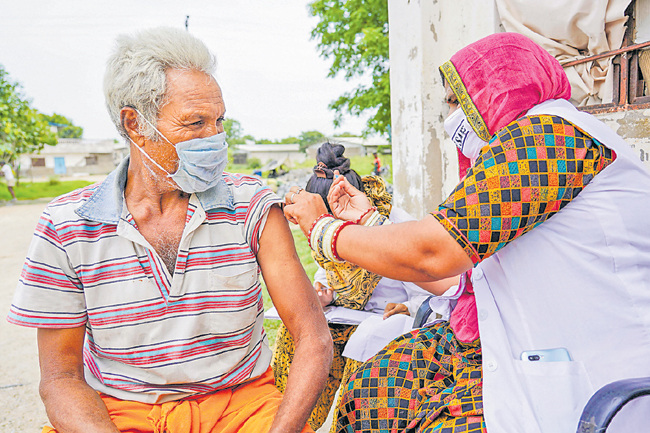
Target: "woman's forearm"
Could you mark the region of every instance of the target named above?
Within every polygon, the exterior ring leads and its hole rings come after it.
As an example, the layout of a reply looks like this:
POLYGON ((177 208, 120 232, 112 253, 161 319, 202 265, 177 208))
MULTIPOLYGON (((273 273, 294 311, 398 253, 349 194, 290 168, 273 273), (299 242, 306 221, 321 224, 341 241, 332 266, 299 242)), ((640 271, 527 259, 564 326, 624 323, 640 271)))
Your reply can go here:
POLYGON ((458 275, 472 267, 472 262, 462 249, 433 216, 427 216, 423 220, 375 227, 350 226, 343 229, 339 235, 336 245, 337 252, 341 258, 382 276, 401 281, 435 281, 458 275))

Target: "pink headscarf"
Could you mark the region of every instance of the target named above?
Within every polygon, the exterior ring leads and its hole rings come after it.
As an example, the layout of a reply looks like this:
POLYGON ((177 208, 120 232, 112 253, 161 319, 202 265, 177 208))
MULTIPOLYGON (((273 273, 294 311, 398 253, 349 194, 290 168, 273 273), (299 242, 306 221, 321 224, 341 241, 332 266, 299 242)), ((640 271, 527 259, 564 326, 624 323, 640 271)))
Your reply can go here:
POLYGON ((484 121, 491 137, 499 130, 522 115, 535 105, 550 99, 569 99, 571 95, 571 88, 567 77, 558 61, 541 47, 526 37, 516 33, 498 33, 486 37, 460 50, 450 59, 455 68, 470 97, 484 121))

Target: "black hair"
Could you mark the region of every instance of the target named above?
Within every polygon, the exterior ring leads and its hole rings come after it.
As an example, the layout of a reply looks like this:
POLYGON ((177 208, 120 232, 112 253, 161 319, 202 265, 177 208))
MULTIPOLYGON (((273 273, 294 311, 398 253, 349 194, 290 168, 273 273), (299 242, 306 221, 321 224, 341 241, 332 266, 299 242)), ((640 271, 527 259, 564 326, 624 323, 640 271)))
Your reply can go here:
POLYGON ((334 170, 338 170, 340 175, 344 175, 350 184, 363 192, 363 184, 361 178, 355 171, 350 168, 350 160, 344 157, 345 147, 339 144, 333 144, 329 142, 324 142, 318 150, 316 158, 318 164, 313 168, 314 173, 306 185, 305 190, 311 193, 319 194, 323 199, 328 210, 331 214, 331 210, 327 201, 327 196, 333 181, 334 175, 334 170))

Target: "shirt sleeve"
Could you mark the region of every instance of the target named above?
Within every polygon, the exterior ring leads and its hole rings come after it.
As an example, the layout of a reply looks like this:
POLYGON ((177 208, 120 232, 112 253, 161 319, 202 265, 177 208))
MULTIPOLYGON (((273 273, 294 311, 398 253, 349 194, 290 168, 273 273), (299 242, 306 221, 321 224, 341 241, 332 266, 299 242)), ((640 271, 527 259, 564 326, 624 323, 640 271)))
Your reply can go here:
POLYGON ((265 186, 260 186, 255 192, 250 201, 246 214, 244 225, 244 231, 247 243, 250 245, 252 251, 257 254, 259 247, 259 240, 263 231, 268 216, 268 212, 272 205, 281 203, 282 201, 271 189, 265 186))
POLYGON ((86 306, 83 287, 69 260, 66 252, 59 237, 59 233, 47 208, 38 222, 21 274, 7 320, 11 323, 28 327, 43 328, 69 328, 81 326, 87 322, 86 306))
POLYGON ((557 116, 540 115, 521 118, 500 131, 490 142, 490 147, 482 153, 465 177, 433 215, 465 251, 475 265, 498 251, 510 242, 543 223, 570 203, 594 177, 616 159, 615 153, 567 121, 557 116))

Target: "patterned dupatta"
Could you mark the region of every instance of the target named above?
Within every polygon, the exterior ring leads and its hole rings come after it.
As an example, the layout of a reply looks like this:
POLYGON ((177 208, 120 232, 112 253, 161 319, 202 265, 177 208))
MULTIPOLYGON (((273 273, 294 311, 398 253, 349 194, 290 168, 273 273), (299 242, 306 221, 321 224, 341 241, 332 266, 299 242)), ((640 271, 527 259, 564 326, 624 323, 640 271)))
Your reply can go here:
POLYGON ((484 38, 460 50, 448 61, 441 66, 440 70, 452 89, 468 120, 479 137, 488 143, 496 132, 521 116, 537 104, 552 99, 569 99, 571 95, 570 83, 560 63, 541 47, 525 36, 515 33, 497 33, 484 38))

